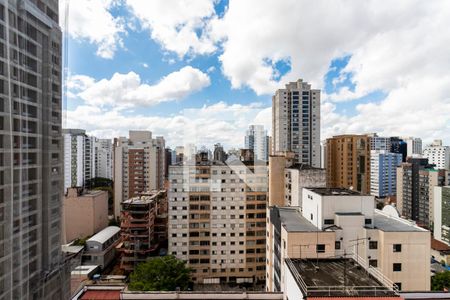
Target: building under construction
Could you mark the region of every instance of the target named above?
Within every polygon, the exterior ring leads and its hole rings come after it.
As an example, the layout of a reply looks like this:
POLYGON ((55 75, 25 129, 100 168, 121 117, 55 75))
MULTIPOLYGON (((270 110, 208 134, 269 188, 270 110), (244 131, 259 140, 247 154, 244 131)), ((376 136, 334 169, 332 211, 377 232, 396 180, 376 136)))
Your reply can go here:
POLYGON ((119 247, 121 254, 120 268, 127 271, 132 271, 136 265, 146 260, 150 256, 158 255, 158 250, 167 246, 167 195, 165 190, 146 192, 140 196, 122 202, 121 219, 121 228, 122 242, 119 247))

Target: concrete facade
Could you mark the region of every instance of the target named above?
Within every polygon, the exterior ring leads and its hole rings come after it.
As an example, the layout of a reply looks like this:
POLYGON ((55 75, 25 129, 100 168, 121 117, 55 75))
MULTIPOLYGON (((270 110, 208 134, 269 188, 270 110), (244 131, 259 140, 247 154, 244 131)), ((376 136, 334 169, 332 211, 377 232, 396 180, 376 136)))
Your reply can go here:
POLYGON ((407 146, 407 157, 420 156, 422 155, 422 142, 421 138, 408 137, 404 137, 403 140, 406 142, 407 146))
POLYGON ((326 187, 326 170, 319 168, 314 168, 307 165, 299 164, 294 164, 285 169, 284 174, 284 182, 285 190, 284 194, 285 200, 285 205, 289 206, 293 206, 302 207, 302 196, 303 188, 316 187, 326 187))
POLYGON ((428 159, 428 160, 430 164, 434 164, 436 168, 450 170, 450 147, 448 146, 443 146, 442 144, 442 140, 435 140, 432 144, 428 145, 423 151, 423 156, 428 159))
POLYGON ((370 194, 370 149, 371 145, 369 136, 365 135, 341 135, 327 139, 326 151, 327 171, 327 186, 333 188, 349 188, 366 194, 370 194))
POLYGON ((63 156, 61 83, 62 63, 62 35, 58 22, 58 0, 29 1, 0 0, 0 7, 0 137, 0 299, 68 299, 68 274, 61 252, 61 216, 63 188, 63 156))
POLYGON ((146 191, 164 189, 165 146, 165 142, 163 137, 152 138, 152 133, 149 131, 129 131, 129 138, 123 137, 114 139, 114 150, 113 154, 114 158, 114 216, 119 218, 122 201, 138 196, 146 191))
POLYGON ((295 158, 296 162, 306 164, 315 167, 320 167, 320 90, 316 89, 312 89, 310 84, 300 79, 297 81, 286 84, 285 88, 277 90, 272 98, 272 124, 273 154, 290 151, 295 153, 295 158))
POLYGON ((95 177, 107 178, 112 180, 113 178, 112 169, 113 171, 113 154, 112 141, 109 139, 101 139, 95 138, 94 144, 95 152, 95 177))
POLYGON ((72 241, 78 238, 82 239, 91 236, 100 231, 108 226, 108 193, 105 191, 85 191, 81 188, 69 188, 64 198, 63 206, 64 208, 65 236, 65 240, 68 242, 72 241))
POLYGON ((433 166, 428 164, 427 158, 407 158, 407 162, 400 165, 397 169, 397 204, 399 211, 405 218, 413 220, 423 226, 429 228, 433 220, 434 208, 433 209, 434 186, 443 186, 448 184, 448 171, 433 168, 433 166))
POLYGON ((261 281, 265 280, 265 242, 266 236, 265 227, 267 192, 267 180, 268 172, 266 163, 235 160, 228 160, 226 164, 221 162, 208 160, 207 153, 200 153, 194 163, 171 166, 169 171, 170 189, 168 193, 169 199, 169 253, 188 262, 189 266, 194 269, 193 280, 198 283, 211 284, 223 282, 235 282, 239 283, 261 281))

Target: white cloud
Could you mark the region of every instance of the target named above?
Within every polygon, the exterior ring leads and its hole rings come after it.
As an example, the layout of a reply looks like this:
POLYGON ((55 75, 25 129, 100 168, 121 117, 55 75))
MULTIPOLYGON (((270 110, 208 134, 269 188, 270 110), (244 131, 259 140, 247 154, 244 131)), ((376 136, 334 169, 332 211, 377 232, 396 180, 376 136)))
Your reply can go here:
POLYGON ((104 138, 110 138, 128 135, 128 131, 133 129, 150 130, 156 135, 164 136, 168 145, 172 146, 181 145, 185 142, 201 145, 211 146, 218 141, 227 147, 236 146, 243 146, 245 131, 249 125, 257 122, 255 117, 258 113, 266 110, 258 104, 243 105, 239 104, 227 104, 222 101, 208 106, 206 105, 199 109, 187 109, 172 116, 162 117, 139 114, 131 116, 123 114, 120 110, 109 109, 88 105, 80 106, 73 110, 66 111, 66 128, 86 128, 89 134, 104 138))
POLYGON ((112 59, 116 51, 123 46, 123 41, 121 35, 126 34, 123 21, 119 18, 112 16, 109 10, 117 3, 113 0, 78 0, 74 1, 66 0, 62 0, 59 5, 60 11, 60 24, 64 31, 66 29, 71 37, 78 40, 85 40, 97 46, 96 54, 101 57, 107 59, 112 59))
POLYGON ((186 0, 182 1, 176 0, 154 0, 150 1, 144 0, 126 0, 127 5, 131 8, 132 13, 138 18, 143 29, 150 30, 151 38, 162 45, 164 49, 175 53, 181 58, 188 54, 205 54, 212 53, 216 49, 213 42, 210 40, 203 30, 206 26, 209 20, 215 16, 214 5, 214 0, 186 0))
POLYGON ((103 106, 107 105, 117 107, 151 106, 163 102, 173 101, 181 99, 210 85, 210 80, 208 75, 195 68, 187 66, 175 72, 171 73, 164 77, 157 83, 153 85, 142 83, 139 75, 134 72, 130 72, 126 74, 116 73, 109 79, 104 79, 97 81, 87 76, 79 75, 71 77, 68 81, 68 85, 69 91, 84 100, 87 105, 103 106))

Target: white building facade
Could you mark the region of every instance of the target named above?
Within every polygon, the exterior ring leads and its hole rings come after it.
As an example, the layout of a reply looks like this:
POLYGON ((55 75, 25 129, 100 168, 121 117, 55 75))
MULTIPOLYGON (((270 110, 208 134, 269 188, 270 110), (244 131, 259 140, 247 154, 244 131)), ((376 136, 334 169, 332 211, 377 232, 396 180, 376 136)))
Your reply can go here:
POLYGON ((109 179, 113 179, 112 171, 113 169, 113 154, 112 141, 109 139, 96 139, 94 144, 95 152, 95 177, 100 177, 109 179))
POLYGON ((87 181, 95 177, 95 171, 96 167, 95 162, 95 151, 94 142, 95 138, 86 135, 85 130, 77 129, 63 129, 64 151, 64 188, 65 192, 69 187, 86 187, 87 181))
POLYGON ((407 156, 410 157, 414 156, 418 156, 422 155, 422 142, 421 138, 407 137, 403 138, 403 139, 407 144, 407 156))
POLYGON ((245 149, 252 149, 254 153, 256 159, 264 161, 268 161, 269 149, 268 150, 269 144, 269 138, 267 134, 267 130, 265 130, 263 125, 250 125, 246 133, 245 140, 245 149))
POLYGON ((442 144, 442 140, 435 140, 432 144, 428 145, 423 151, 423 157, 428 158, 428 162, 435 165, 437 169, 443 169, 450 170, 450 146, 443 146, 442 144))

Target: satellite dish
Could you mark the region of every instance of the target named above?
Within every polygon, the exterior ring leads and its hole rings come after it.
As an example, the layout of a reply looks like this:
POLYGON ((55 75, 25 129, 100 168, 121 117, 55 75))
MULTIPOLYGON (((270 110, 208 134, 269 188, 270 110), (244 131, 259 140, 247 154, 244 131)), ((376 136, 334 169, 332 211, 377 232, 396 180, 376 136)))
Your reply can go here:
POLYGON ((399 218, 400 216, 400 215, 396 207, 390 204, 389 205, 385 205, 382 210, 383 213, 392 217, 396 217, 399 218))

